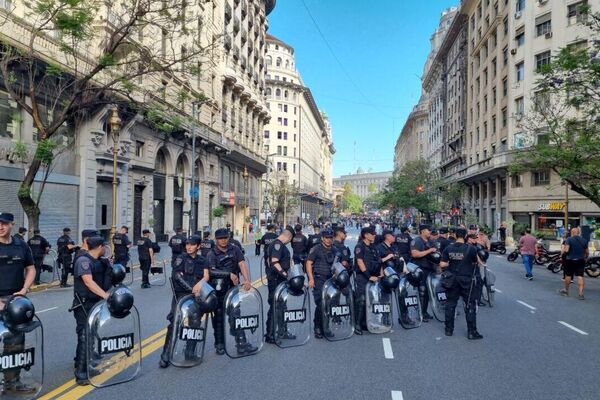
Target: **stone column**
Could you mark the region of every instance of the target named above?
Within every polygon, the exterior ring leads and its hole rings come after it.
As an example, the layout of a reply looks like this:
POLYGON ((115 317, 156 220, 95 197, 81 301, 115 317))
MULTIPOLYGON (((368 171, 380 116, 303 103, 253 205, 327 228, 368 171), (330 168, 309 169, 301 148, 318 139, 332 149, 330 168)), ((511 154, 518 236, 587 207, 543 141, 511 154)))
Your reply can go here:
POLYGON ((173 205, 174 199, 174 191, 173 189, 175 176, 167 174, 166 178, 165 199, 165 211, 164 230, 164 234, 168 236, 172 236, 174 222, 173 215, 174 209, 173 205))

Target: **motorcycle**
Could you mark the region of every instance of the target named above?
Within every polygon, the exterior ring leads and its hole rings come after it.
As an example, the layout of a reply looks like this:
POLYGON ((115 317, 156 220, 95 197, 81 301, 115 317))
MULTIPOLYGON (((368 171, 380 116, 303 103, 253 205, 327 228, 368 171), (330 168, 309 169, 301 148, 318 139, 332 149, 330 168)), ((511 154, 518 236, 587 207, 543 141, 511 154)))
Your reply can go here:
POLYGON ((563 260, 564 262, 562 255, 560 253, 549 256, 548 262, 547 269, 554 273, 558 273, 562 271, 563 269, 563 260))
POLYGON ((600 256, 596 255, 597 256, 592 256, 587 259, 584 271, 589 277, 597 278, 600 274, 600 256))
POLYGON ((536 264, 540 265, 544 265, 549 262, 552 256, 560 255, 561 251, 559 250, 551 251, 546 248, 541 240, 538 240, 536 247, 536 253, 534 259, 536 264))
POLYGON ((515 262, 520 255, 521 255, 520 250, 521 249, 517 247, 517 248, 507 256, 507 260, 510 262, 515 262))
POLYGON ((491 246, 490 251, 494 252, 498 252, 500 254, 505 254, 506 252, 505 242, 503 241, 494 241, 496 242, 491 242, 491 246))

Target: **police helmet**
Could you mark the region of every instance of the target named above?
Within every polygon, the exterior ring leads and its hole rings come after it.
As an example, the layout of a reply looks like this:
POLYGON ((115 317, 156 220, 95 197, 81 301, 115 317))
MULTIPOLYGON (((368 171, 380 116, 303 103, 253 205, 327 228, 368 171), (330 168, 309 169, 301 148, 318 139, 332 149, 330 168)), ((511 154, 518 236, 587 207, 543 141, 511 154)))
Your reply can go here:
POLYGON ((384 270, 384 275, 381 279, 381 284, 384 289, 388 291, 395 290, 399 285, 400 279, 398 275, 394 269, 390 267, 386 267, 384 270))
POLYGON ((196 297, 196 301, 199 305, 202 311, 207 312, 211 312, 217 309, 218 304, 218 300, 216 292, 212 286, 206 282, 202 282, 202 287, 200 291, 200 294, 196 297))
POLYGON ((14 331, 23 332, 29 332, 41 325, 39 321, 33 321, 35 310, 34 306, 30 299, 24 296, 15 296, 10 298, 6 304, 3 314, 4 321, 7 328, 14 331))
POLYGON ((338 262, 332 266, 333 278, 336 288, 343 289, 349 285, 350 281, 350 277, 348 272, 344 266, 338 262))
POLYGON ((133 294, 130 289, 124 286, 120 286, 111 292, 106 300, 108 309, 112 317, 120 319, 125 317, 129 315, 134 303, 134 298, 133 294))
POLYGON ((427 257, 429 261, 435 264, 439 264, 441 260, 441 255, 440 253, 436 251, 428 254, 427 257))
POLYGON ((119 285, 124 281, 126 274, 126 268, 121 264, 114 264, 112 268, 111 283, 112 281, 113 286, 115 286, 119 285))
POLYGON ((287 272, 288 273, 287 280, 288 290, 294 295, 298 295, 302 293, 304 289, 305 278, 304 273, 302 270, 302 266, 298 264, 294 264, 287 272))

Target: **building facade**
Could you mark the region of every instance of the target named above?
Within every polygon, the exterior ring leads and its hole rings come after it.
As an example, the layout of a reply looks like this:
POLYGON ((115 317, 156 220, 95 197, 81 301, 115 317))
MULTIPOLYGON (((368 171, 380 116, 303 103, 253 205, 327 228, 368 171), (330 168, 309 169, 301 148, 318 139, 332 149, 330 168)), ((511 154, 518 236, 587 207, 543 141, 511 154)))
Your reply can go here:
POLYGON ((414 107, 407 120, 396 142, 394 154, 394 171, 399 172, 407 162, 421 159, 425 159, 425 151, 427 144, 429 127, 428 122, 428 107, 426 97, 422 95, 418 104, 414 107))
POLYGON ((352 188, 352 192, 358 195, 363 200, 374 194, 381 192, 386 186, 389 180, 393 175, 393 171, 379 172, 366 172, 360 167, 355 174, 341 175, 340 177, 334 178, 333 183, 335 187, 344 188, 347 183, 352 188))

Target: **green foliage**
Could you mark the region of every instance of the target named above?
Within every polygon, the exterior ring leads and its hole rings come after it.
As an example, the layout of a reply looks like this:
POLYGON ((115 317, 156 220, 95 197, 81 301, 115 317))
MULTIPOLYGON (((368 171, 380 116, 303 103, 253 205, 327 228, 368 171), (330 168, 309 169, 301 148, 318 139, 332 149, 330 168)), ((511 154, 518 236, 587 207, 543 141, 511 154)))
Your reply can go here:
POLYGON ((51 164, 54 158, 54 153, 58 146, 56 141, 52 139, 44 139, 39 141, 36 149, 35 158, 41 161, 43 165, 48 166, 51 164))
POLYGON ((225 213, 225 211, 224 207, 220 206, 213 208, 212 213, 213 217, 218 218, 222 217, 225 213))
POLYGON ((349 213, 362 213, 364 209, 362 199, 356 194, 352 192, 344 196, 343 200, 344 208, 344 212, 349 213))
POLYGON ((14 143, 13 151, 22 162, 26 161, 28 157, 29 153, 28 149, 26 145, 23 141, 19 140, 14 143))

